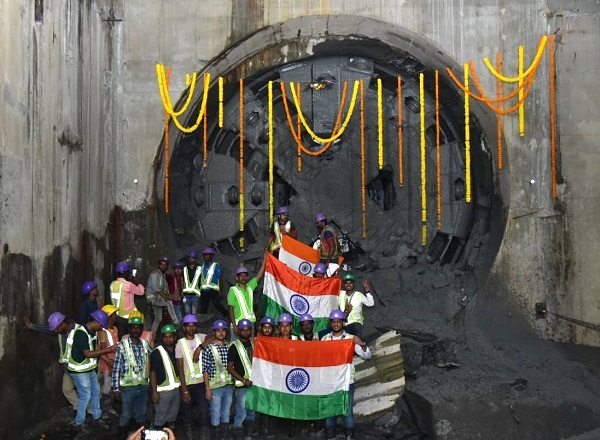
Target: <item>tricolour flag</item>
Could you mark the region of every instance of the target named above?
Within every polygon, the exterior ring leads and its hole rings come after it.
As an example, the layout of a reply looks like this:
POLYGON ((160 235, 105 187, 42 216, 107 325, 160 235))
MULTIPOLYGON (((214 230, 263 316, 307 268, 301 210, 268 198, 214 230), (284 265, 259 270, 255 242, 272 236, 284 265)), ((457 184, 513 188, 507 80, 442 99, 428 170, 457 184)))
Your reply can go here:
POLYGON ((349 390, 354 350, 353 339, 319 342, 292 341, 284 339, 265 337, 258 337, 255 345, 251 377, 252 385, 248 390, 246 398, 246 407, 264 414, 290 419, 305 420, 318 420, 339 415, 347 415, 349 407, 349 390))
POLYGON ((329 316, 332 311, 338 308, 338 298, 341 287, 341 281, 340 277, 326 278, 317 278, 305 276, 293 270, 271 255, 267 254, 262 301, 262 315, 271 317, 276 320, 279 315, 284 312, 290 313, 294 318, 294 330, 299 333, 299 316, 307 313, 311 314, 314 320, 314 332, 318 332, 327 328, 329 323, 329 316))
POLYGON ((279 258, 282 262, 303 275, 312 276, 314 267, 320 260, 319 251, 287 235, 283 235, 282 240, 282 245, 279 252, 279 258))

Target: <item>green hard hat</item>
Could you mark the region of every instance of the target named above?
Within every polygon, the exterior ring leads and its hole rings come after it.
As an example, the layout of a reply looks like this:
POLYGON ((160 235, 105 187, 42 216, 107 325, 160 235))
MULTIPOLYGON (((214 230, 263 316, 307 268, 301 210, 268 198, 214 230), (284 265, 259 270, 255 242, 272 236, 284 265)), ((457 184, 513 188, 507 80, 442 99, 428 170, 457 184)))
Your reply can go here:
POLYGON ((128 322, 131 325, 143 325, 144 323, 142 318, 136 316, 129 319, 128 322))
POLYGON ((344 275, 343 280, 344 281, 350 281, 354 282, 355 280, 355 276, 353 274, 349 273, 348 273, 344 275))
POLYGON ((174 325, 172 324, 167 324, 162 327, 161 332, 162 334, 171 333, 176 333, 176 329, 174 325))

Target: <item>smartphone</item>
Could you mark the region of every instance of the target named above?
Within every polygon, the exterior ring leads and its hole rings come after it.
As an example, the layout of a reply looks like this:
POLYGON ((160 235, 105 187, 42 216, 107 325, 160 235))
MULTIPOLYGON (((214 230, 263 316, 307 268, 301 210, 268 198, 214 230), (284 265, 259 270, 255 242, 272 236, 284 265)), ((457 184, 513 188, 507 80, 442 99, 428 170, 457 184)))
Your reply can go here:
POLYGON ((136 277, 137 273, 137 269, 135 268, 133 269, 132 270, 132 276, 135 277, 136 277))
POLYGON ((142 431, 142 440, 167 440, 170 438, 169 437, 168 433, 162 430, 146 429, 142 431))

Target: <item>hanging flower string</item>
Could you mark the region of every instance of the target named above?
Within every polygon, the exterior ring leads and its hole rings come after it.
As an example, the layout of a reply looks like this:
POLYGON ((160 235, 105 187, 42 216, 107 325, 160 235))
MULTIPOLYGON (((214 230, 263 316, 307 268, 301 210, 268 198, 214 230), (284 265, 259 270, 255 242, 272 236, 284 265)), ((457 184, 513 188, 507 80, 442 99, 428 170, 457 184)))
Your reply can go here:
MULTIPOLYGON (((293 82, 290 83, 290 88, 292 93, 292 97, 297 111, 298 116, 300 119, 304 128, 314 140, 323 144, 336 140, 343 134, 348 124, 353 113, 358 91, 359 82, 355 80, 354 85, 352 98, 347 115, 340 129, 337 133, 332 133, 331 138, 322 138, 315 133, 308 125, 300 107, 295 87, 293 82)), ((306 153, 305 149, 302 151, 306 153)), ((342 102, 343 107, 344 102, 342 102)))
POLYGON ((218 79, 218 97, 219 101, 218 110, 218 124, 219 128, 223 128, 224 122, 224 110, 223 106, 224 94, 224 80, 222 76, 221 75, 218 79))
MULTIPOLYGON (((302 142, 297 142, 298 167, 298 169, 299 173, 302 169, 302 147, 301 149, 302 142)), ((298 139, 302 139, 301 130, 301 122, 299 116, 297 114, 297 135, 298 139)), ((301 86, 299 82, 297 85, 297 91, 298 101, 301 107, 301 86)), ((287 100, 286 103, 287 104, 287 100)))
POLYGON ((518 51, 518 60, 519 82, 518 80, 519 87, 519 91, 518 98, 520 103, 519 108, 519 133, 521 137, 525 137, 525 113, 523 95, 523 87, 524 52, 524 48, 521 44, 518 51))
POLYGON ((398 155, 399 177, 399 184, 401 188, 403 185, 403 121, 402 94, 402 80, 400 76, 397 77, 397 99, 398 121, 398 155))
POLYGON ((274 194, 273 190, 274 186, 274 140, 273 138, 274 134, 273 123, 274 125, 273 116, 273 82, 269 80, 268 87, 268 133, 269 139, 268 143, 269 153, 268 157, 269 163, 269 219, 272 219, 274 215, 274 194))
POLYGON ((551 147, 551 173, 552 197, 557 199, 557 176, 556 153, 556 80, 554 35, 550 36, 549 51, 549 65, 550 109, 550 135, 551 147))
POLYGON ((507 77, 502 75, 495 70, 488 58, 484 58, 484 62, 487 67, 492 74, 496 77, 500 79, 504 82, 519 82, 526 77, 527 77, 534 72, 542 57, 544 52, 548 37, 544 35, 540 40, 538 45, 538 49, 534 60, 527 70, 523 72, 519 76, 515 77, 507 77))
POLYGON ((239 241, 240 247, 243 251, 245 247, 244 232, 244 226, 245 222, 244 213, 244 80, 242 77, 239 82, 239 138, 240 142, 239 147, 239 224, 240 236, 239 241))
POLYGON ((378 117, 378 161, 379 169, 382 169, 384 165, 384 156, 383 133, 383 102, 382 93, 383 95, 382 87, 382 83, 381 78, 377 78, 377 95, 378 117))
POLYGON ((424 79, 424 75, 422 72, 419 77, 420 79, 419 86, 420 94, 419 98, 420 106, 420 142, 421 188, 421 208, 422 214, 421 218, 422 226, 422 246, 426 246, 427 242, 427 212, 426 171, 426 149, 425 112, 425 100, 424 79))
MULTIPOLYGON (((165 109, 165 132, 164 136, 165 148, 164 184, 165 213, 169 214, 169 114, 165 109)), ((166 72, 165 81, 168 88, 170 78, 170 73, 171 69, 168 67, 166 72)))
POLYGON ((362 213, 363 239, 367 238, 367 228, 366 205, 366 166, 365 131, 364 99, 364 80, 360 80, 360 138, 361 160, 361 203, 362 213))
POLYGON ((436 69, 435 74, 435 113, 436 135, 436 170, 437 186, 436 184, 437 192, 437 227, 439 231, 442 226, 442 208, 441 173, 441 156, 440 133, 440 122, 439 85, 439 73, 436 69))
POLYGON ((208 129, 207 131, 208 120, 207 116, 208 112, 206 111, 204 112, 203 125, 203 168, 207 168, 208 148, 208 129))
MULTIPOLYGON (((500 112, 502 111, 502 101, 499 100, 497 105, 498 111, 496 112, 497 116, 497 145, 498 167, 501 170, 503 167, 503 156, 502 133, 502 122, 503 116, 500 112)), ((497 98, 500 99, 502 98, 502 81, 497 77, 497 98)), ((497 72, 501 72, 501 55, 498 51, 496 58, 496 68, 497 72)))
POLYGON ((465 93, 464 106, 465 144, 465 175, 466 193, 465 198, 467 203, 471 203, 471 156, 470 133, 470 104, 469 100, 470 96, 468 92, 469 90, 469 64, 464 64, 464 87, 467 93, 465 93))

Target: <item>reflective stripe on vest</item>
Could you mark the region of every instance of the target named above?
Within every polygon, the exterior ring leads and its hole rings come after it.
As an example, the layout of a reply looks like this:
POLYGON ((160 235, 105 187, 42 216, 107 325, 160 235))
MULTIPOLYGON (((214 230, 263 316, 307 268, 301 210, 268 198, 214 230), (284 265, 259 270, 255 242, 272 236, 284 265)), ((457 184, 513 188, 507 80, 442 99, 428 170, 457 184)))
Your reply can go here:
POLYGON ((212 343, 208 346, 211 351, 215 365, 215 376, 209 380, 210 388, 214 389, 228 385, 232 384, 232 377, 228 371, 226 365, 223 364, 220 354, 216 346, 212 343))
MULTIPOLYGON (((183 354, 183 358, 185 362, 185 366, 184 370, 185 374, 185 381, 187 385, 190 385, 204 382, 202 371, 202 361, 200 355, 199 361, 195 363, 193 361, 193 353, 185 337, 178 341, 181 350, 183 354)), ((193 336, 196 343, 196 348, 201 345, 200 336, 197 334, 193 336)))
MULTIPOLYGON (((243 378, 249 380, 252 369, 252 363, 247 350, 241 341, 241 340, 237 339, 232 343, 236 348, 243 367, 244 367, 244 373, 243 378)), ((242 382, 236 379, 235 380, 235 387, 241 387, 245 385, 242 382)), ((251 344, 252 348, 254 348, 254 344, 252 341, 251 344)))
POLYGON ((246 297, 240 288, 236 285, 231 287, 232 288, 236 296, 238 304, 240 305, 239 315, 234 317, 237 323, 242 319, 247 319, 254 323, 256 319, 254 312, 253 313, 252 300, 253 290, 250 288, 246 288, 249 294, 249 298, 250 308, 246 301, 246 297))
POLYGON ((166 376, 165 381, 161 384, 156 387, 158 392, 164 391, 168 391, 176 389, 180 387, 180 382, 178 378, 175 374, 174 367, 169 356, 162 345, 157 348, 161 356, 166 376))
MULTIPOLYGON (((217 262, 212 262, 208 270, 207 277, 201 276, 201 289, 203 290, 210 289, 215 290, 219 290, 218 280, 216 284, 212 282, 215 271, 217 266, 217 262)), ((204 263, 199 270, 202 275, 204 272, 204 263)))
POLYGON ((108 347, 111 347, 115 343, 113 339, 112 333, 107 329, 102 330, 104 331, 107 337, 108 341, 108 347))
POLYGON ((198 282, 200 278, 202 272, 200 268, 196 267, 196 271, 193 279, 191 284, 189 278, 189 270, 187 266, 184 269, 184 286, 183 293, 193 293, 200 297, 201 293, 198 287, 198 282))
POLYGON ((319 249, 320 259, 326 259, 328 255, 328 249, 325 248, 329 244, 324 235, 327 230, 333 234, 333 239, 335 248, 333 253, 331 257, 332 259, 336 259, 336 263, 339 255, 339 244, 335 232, 331 226, 327 225, 321 232, 320 237, 321 243, 319 249))
POLYGON ((68 356, 67 351, 68 343, 67 345, 63 344, 63 336, 62 334, 58 335, 59 351, 59 363, 62 364, 66 364, 68 363, 70 354, 68 356))
POLYGON ((339 302, 340 310, 344 311, 349 303, 353 306, 350 312, 344 325, 348 325, 352 323, 358 323, 362 324, 364 321, 364 316, 362 312, 362 307, 353 307, 357 304, 352 304, 352 301, 355 297, 360 299, 361 292, 353 291, 349 297, 345 290, 341 290, 339 297, 339 302))
POLYGON ((279 223, 276 219, 273 225, 273 231, 275 236, 275 240, 271 245, 269 251, 271 253, 276 250, 280 248, 281 248, 282 242, 282 236, 279 223))
POLYGON ((149 383, 148 366, 148 353, 150 349, 148 342, 144 339, 140 339, 143 349, 143 357, 142 364, 138 366, 137 359, 133 351, 132 342, 130 338, 126 338, 121 341, 122 346, 125 352, 125 358, 127 362, 127 370, 126 375, 120 378, 119 385, 125 387, 130 386, 145 385, 149 383))
POLYGON ((120 308, 120 304, 122 300, 122 291, 126 280, 114 280, 110 285, 110 289, 111 301, 112 305, 118 309, 120 308))
POLYGON ((67 338, 67 346, 66 350, 68 354, 68 364, 67 366, 69 371, 78 372, 85 372, 90 371, 96 368, 97 362, 97 358, 86 358, 81 362, 77 362, 73 360, 72 355, 72 349, 75 333, 78 331, 83 331, 87 335, 88 339, 89 349, 92 350, 94 349, 93 343, 96 339, 95 335, 93 337, 88 333, 86 328, 82 325, 77 325, 72 329, 67 338))

